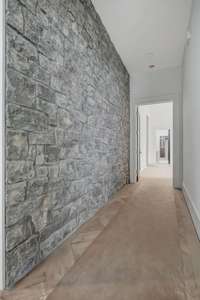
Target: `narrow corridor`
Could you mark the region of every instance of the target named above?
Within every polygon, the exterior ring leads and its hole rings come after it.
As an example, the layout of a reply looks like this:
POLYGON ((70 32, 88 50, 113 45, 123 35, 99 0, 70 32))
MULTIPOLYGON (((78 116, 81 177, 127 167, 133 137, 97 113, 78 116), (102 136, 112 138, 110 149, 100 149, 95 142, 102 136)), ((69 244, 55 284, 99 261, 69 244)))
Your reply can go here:
MULTIPOLYGON (((4 292, 1 299, 29 299, 34 300, 39 299, 58 300, 63 299, 84 300, 88 299, 103 300, 110 299, 131 300, 195 300, 200 299, 200 246, 188 211, 181 192, 172 189, 170 178, 149 178, 145 175, 137 185, 129 185, 119 192, 108 205, 98 212, 94 218, 84 225, 52 255, 41 265, 17 285, 16 289, 11 292, 4 292)), ((149 169, 148 174, 154 171, 149 169)))
POLYGON ((70 273, 65 275, 63 279, 48 300, 63 299, 137 299, 159 300, 166 299, 174 300, 177 299, 200 299, 199 289, 198 291, 200 265, 199 260, 195 260, 194 253, 200 253, 199 245, 189 216, 182 197, 181 193, 172 190, 168 180, 162 179, 150 180, 152 179, 144 179, 134 192, 132 186, 124 189, 123 197, 127 197, 127 203, 103 233, 92 245, 75 266, 70 273))

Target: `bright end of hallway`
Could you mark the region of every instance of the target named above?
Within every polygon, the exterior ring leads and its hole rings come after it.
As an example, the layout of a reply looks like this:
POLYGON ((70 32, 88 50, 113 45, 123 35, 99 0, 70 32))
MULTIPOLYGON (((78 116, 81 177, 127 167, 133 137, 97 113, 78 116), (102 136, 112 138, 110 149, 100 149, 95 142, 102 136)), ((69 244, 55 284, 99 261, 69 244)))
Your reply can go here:
POLYGON ((138 127, 137 131, 139 135, 137 141, 138 145, 137 150, 138 169, 137 171, 139 175, 138 178, 166 178, 171 179, 171 184, 173 177, 173 141, 174 137, 173 130, 173 102, 163 103, 156 104, 142 105, 138 106, 138 121, 137 123, 138 127))
POLYGON ((141 179, 144 178, 165 178, 169 179, 172 184, 172 167, 169 165, 165 164, 165 165, 160 164, 156 164, 154 165, 148 166, 148 167, 144 169, 141 173, 141 179))

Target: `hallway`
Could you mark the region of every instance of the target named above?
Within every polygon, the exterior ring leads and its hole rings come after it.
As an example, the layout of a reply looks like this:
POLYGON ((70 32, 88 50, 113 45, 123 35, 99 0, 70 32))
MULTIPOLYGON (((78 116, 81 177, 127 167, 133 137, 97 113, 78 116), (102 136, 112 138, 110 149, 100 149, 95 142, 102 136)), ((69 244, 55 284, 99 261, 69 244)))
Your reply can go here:
POLYGON ((0 300, 113 300, 200 300, 200 159, 199 154, 200 100, 200 0, 194 0, 117 0, 41 0, 1 0, 0 5, 0 168, 0 300))
POLYGON ((103 233, 94 243, 82 257, 69 274, 66 274, 63 279, 48 300, 65 299, 139 299, 157 300, 168 299, 172 300, 185 299, 199 299, 200 295, 199 286, 200 263, 195 260, 194 253, 200 253, 199 245, 191 221, 180 193, 171 189, 168 180, 163 179, 151 180, 146 179, 134 191, 132 186, 125 189, 122 196, 127 198, 127 203, 103 233), (183 231, 185 236, 188 240, 183 239, 183 231))
POLYGON ((29 299, 34 300, 39 299, 58 300, 63 299, 84 300, 88 299, 103 300, 109 299, 138 300, 195 300, 200 299, 200 246, 189 214, 181 193, 177 190, 173 190, 168 178, 144 178, 136 185, 129 185, 122 189, 109 204, 97 213, 95 217, 86 224, 82 226, 72 239, 71 245, 78 246, 73 248, 73 253, 78 255, 77 260, 74 264, 68 250, 69 240, 42 264, 17 285, 16 289, 11 292, 5 292, 2 299, 18 300, 29 299), (63 278, 55 288, 59 278, 59 273, 63 278), (46 298, 49 293, 50 297, 46 298))

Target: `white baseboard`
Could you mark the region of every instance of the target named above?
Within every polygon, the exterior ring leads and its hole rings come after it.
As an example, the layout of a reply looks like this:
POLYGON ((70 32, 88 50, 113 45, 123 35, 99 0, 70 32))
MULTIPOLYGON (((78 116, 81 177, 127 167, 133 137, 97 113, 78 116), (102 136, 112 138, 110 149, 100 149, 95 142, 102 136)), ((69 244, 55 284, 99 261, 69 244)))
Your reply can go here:
POLYGON ((197 209, 195 204, 193 202, 190 194, 184 183, 183 184, 183 189, 182 187, 183 194, 187 204, 189 210, 193 221, 194 226, 196 230, 199 239, 200 241, 200 214, 197 209))

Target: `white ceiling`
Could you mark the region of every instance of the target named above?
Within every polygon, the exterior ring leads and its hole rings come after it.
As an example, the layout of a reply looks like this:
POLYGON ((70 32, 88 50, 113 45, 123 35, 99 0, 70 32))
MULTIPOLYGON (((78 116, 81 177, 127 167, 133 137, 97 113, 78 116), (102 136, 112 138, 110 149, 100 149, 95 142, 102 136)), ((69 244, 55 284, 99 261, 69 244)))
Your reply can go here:
POLYGON ((150 64, 154 64, 157 66, 153 70, 172 67, 181 65, 189 20, 192 0, 93 0, 94 5, 110 35, 111 39, 118 51, 123 61, 130 73, 147 71, 150 64))

